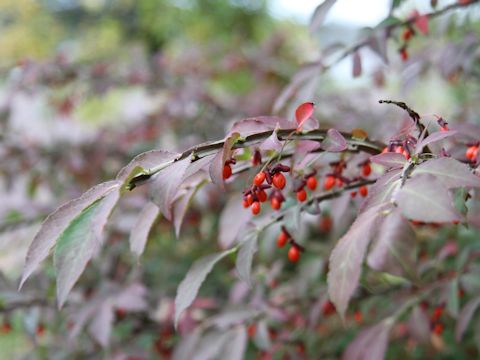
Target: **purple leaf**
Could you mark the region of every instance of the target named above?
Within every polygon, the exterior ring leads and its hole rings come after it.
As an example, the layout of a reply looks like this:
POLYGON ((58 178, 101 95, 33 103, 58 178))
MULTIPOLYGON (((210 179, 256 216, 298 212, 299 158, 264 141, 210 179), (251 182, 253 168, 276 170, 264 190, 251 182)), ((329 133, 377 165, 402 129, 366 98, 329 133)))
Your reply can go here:
POLYGON ((179 154, 177 154, 162 150, 153 150, 138 155, 128 164, 120 170, 117 175, 116 179, 124 183, 130 178, 143 170, 147 170, 161 165, 166 164, 174 160, 179 154))
POLYGON ((400 185, 400 180, 401 170, 391 170, 378 179, 373 186, 371 186, 369 190, 369 194, 364 202, 362 203, 360 211, 363 211, 369 208, 386 202, 390 202, 392 196, 394 192, 400 185))
POLYGON ((348 346, 342 356, 342 360, 384 360, 386 349, 388 344, 389 334, 393 321, 389 319, 387 319, 376 325, 367 328, 361 331, 353 341, 348 346))
POLYGON ((232 197, 227 203, 220 216, 219 225, 219 231, 218 242, 222 248, 230 248, 235 242, 239 233, 240 229, 244 228, 247 223, 252 217, 252 213, 248 209, 244 209, 242 203, 242 195, 239 194, 232 197))
POLYGON ((173 205, 173 220, 175 231, 176 237, 179 238, 182 223, 185 216, 192 200, 198 190, 205 182, 207 175, 203 172, 198 172, 188 179, 188 186, 182 189, 177 196, 173 205))
POLYGON ((248 118, 240 120, 234 123, 229 133, 230 135, 235 133, 239 133, 243 137, 244 137, 261 132, 270 130, 274 130, 275 128, 286 129, 291 128, 294 126, 292 122, 280 117, 274 116, 259 116, 261 117, 248 118))
POLYGON ((441 158, 433 159, 425 162, 416 167, 411 176, 414 177, 425 174, 432 174, 448 188, 454 188, 465 187, 469 188, 476 187, 480 187, 480 178, 471 172, 466 165, 452 158, 443 157, 441 158))
POLYGON ((88 329, 93 338, 104 348, 108 346, 110 336, 112 329, 114 317, 114 313, 112 303, 108 301, 104 301, 97 311, 88 329))
POLYGON ((223 148, 216 154, 210 165, 209 170, 210 177, 213 183, 223 186, 223 170, 226 160, 230 158, 232 154, 232 147, 240 136, 237 131, 229 136, 225 139, 223 148))
POLYGON ((112 302, 115 308, 120 309, 131 312, 135 311, 139 311, 146 310, 148 306, 146 299, 146 295, 147 291, 145 287, 138 283, 133 283, 114 296, 112 299, 112 302))
POLYGON ((247 332, 244 326, 236 326, 233 330, 229 331, 229 339, 226 345, 222 350, 221 356, 218 358, 226 360, 240 360, 244 359, 245 353, 247 346, 247 332))
POLYGON ((218 253, 206 256, 194 262, 185 277, 180 284, 177 290, 175 301, 175 308, 174 323, 176 328, 182 312, 191 305, 197 295, 198 292, 207 275, 211 272, 215 264, 226 256, 234 252, 236 249, 231 249, 218 253))
POLYGON ((159 209, 153 202, 148 202, 143 208, 139 214, 131 231, 129 239, 130 249, 137 257, 143 254, 148 237, 150 231, 153 225, 159 214, 159 209))
POLYGON ((415 237, 412 229, 408 221, 403 217, 397 208, 385 217, 380 226, 378 232, 379 235, 372 246, 369 254, 367 260, 368 265, 373 269, 379 271, 386 271, 393 274, 401 276, 405 273, 414 269, 415 261, 414 254, 411 250, 415 245, 415 237))
POLYGON ((53 247, 57 239, 68 226, 72 220, 76 218, 84 209, 116 188, 119 188, 120 183, 116 181, 110 181, 98 185, 90 189, 80 197, 65 204, 60 207, 47 217, 42 224, 40 229, 34 238, 28 250, 19 289, 23 286, 24 283, 42 261, 46 258, 53 247))
POLYGON ((335 305, 338 312, 343 319, 346 310, 350 299, 358 285, 365 253, 372 237, 376 230, 377 224, 381 218, 378 213, 385 204, 382 204, 371 208, 362 213, 360 213, 347 232, 338 242, 332 252, 330 257, 328 279, 328 291, 330 299, 335 305))
POLYGON ((54 252, 54 263, 56 272, 57 292, 57 296, 59 307, 62 307, 70 291, 84 270, 88 262, 99 249, 103 241, 102 234, 105 225, 111 212, 119 199, 119 188, 118 185, 102 198, 98 200, 83 210, 77 217, 73 219, 57 240, 54 252))
POLYGON ((415 150, 415 154, 417 154, 421 153, 424 147, 431 143, 439 141, 446 138, 454 135, 458 132, 454 130, 449 130, 447 131, 438 131, 431 134, 426 138, 419 142, 416 146, 415 150))
POLYGON ((460 313, 458 317, 455 329, 455 338, 457 342, 460 342, 462 338, 464 333, 468 326, 474 314, 480 305, 480 296, 470 300, 463 308, 460 313))
POLYGON ((257 250, 258 235, 255 228, 249 228, 246 232, 243 239, 239 245, 240 247, 237 257, 236 264, 236 269, 240 279, 244 281, 249 285, 252 283, 251 278, 251 269, 252 265, 253 257, 257 250))
POLYGON ((352 74, 353 78, 356 78, 360 76, 362 72, 362 64, 360 55, 358 51, 355 51, 352 57, 353 64, 352 65, 352 74))
POLYGON ((313 32, 317 30, 324 22, 327 15, 331 8, 336 2, 336 0, 326 0, 317 6, 311 18, 309 27, 311 32, 313 32))
POLYGON ((397 194, 396 201, 401 211, 408 219, 425 222, 431 222, 438 223, 460 221, 461 216, 456 209, 448 190, 438 178, 429 174, 422 174, 414 177, 406 182, 397 194))
POLYGON ((370 159, 371 162, 374 163, 384 166, 388 169, 394 168, 393 169, 403 168, 403 167, 407 161, 407 160, 402 154, 391 152, 381 154, 372 156, 370 159))
POLYGON ((259 145, 259 150, 264 151, 270 150, 272 151, 279 152, 282 148, 282 143, 278 138, 276 131, 273 131, 271 136, 270 136, 259 145))
POLYGON ((417 340, 421 343, 426 344, 429 342, 431 333, 430 325, 430 321, 427 313, 423 309, 416 305, 413 310, 409 319, 408 324, 409 332, 412 337, 417 340))
POLYGON ((347 143, 345 139, 342 135, 341 133, 334 129, 329 129, 325 138, 321 143, 321 148, 326 151, 333 152, 340 152, 346 149, 347 147, 347 143))
POLYGON ((191 162, 190 158, 188 156, 187 158, 177 161, 155 174, 152 178, 152 182, 150 188, 150 192, 153 202, 159 207, 160 211, 168 220, 172 221, 172 212, 173 202, 177 194, 177 191, 180 186, 185 173, 191 162))

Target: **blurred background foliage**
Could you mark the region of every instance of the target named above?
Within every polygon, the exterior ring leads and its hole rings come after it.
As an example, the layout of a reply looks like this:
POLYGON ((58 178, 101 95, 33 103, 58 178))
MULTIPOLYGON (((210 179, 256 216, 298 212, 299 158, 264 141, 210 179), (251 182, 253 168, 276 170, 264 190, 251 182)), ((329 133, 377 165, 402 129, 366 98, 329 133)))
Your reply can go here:
MULTIPOLYGON (((39 0, 0 0, 0 273, 0 321, 11 323, 12 332, 0 331, 1 358, 122 358, 139 354, 143 358, 169 358, 182 333, 186 334, 221 307, 270 296, 275 306, 271 313, 289 320, 269 323, 271 335, 289 332, 285 348, 307 347, 307 354, 322 348, 322 358, 337 358, 360 327, 350 316, 347 331, 337 318, 325 318, 315 331, 305 330, 306 314, 325 299, 325 265, 331 246, 352 220, 356 207, 339 204, 344 216, 332 225, 329 211, 310 221, 302 237, 316 240, 297 268, 274 252, 277 229, 265 235, 255 273, 263 280, 251 293, 235 277, 232 258, 218 265, 202 288, 200 297, 177 334, 172 330, 171 311, 176 288, 194 260, 218 250, 219 215, 228 197, 209 184, 201 189, 191 204, 180 239, 175 239, 171 224, 162 219, 153 227, 145 254, 138 260, 128 251, 128 234, 147 197, 142 187, 127 195, 112 220, 103 252, 89 266, 72 293, 68 306, 61 313, 56 310, 53 266, 50 258, 21 293, 15 292, 27 248, 42 219, 58 206, 100 182, 113 178, 120 168, 140 152, 156 148, 179 150, 204 141, 222 138, 231 122, 246 117, 271 114, 276 100, 304 63, 320 58, 328 63, 327 51, 320 51, 339 42, 352 44, 370 30, 332 24, 310 35, 305 25, 271 16, 267 0, 39 0), (133 280, 145 285, 148 312, 126 314, 117 311, 109 348, 101 348, 92 334, 83 330, 76 340, 66 340, 81 307, 110 286, 124 286, 133 280), (25 304, 11 311, 8 304, 25 304)), ((429 26, 442 35, 429 37, 415 36, 409 48, 415 66, 406 67, 398 58, 399 33, 388 44, 390 64, 381 64, 369 48, 363 53, 363 76, 352 80, 350 57, 324 74, 313 72, 291 100, 292 106, 311 99, 320 100, 317 115, 323 127, 334 126, 343 131, 361 126, 384 142, 401 126, 398 114, 377 106, 378 99, 400 97, 426 114, 440 114, 453 123, 478 122, 479 83, 478 40, 480 28, 478 17, 466 18, 463 13, 429 26)), ((379 295, 353 307, 370 313, 372 323, 396 306, 379 295)), ((422 359, 436 352, 412 345, 413 350, 405 350, 404 342, 394 342, 404 336, 405 321, 392 340, 395 353, 422 359)), ((437 254, 445 243, 459 235, 449 230, 423 230, 424 239, 436 237, 439 241, 429 245, 428 254, 437 254)), ((468 357, 468 352, 479 355, 472 335, 461 352, 454 346, 451 318, 446 354, 468 357)), ((416 6, 415 1, 405 1, 395 15, 403 19, 416 6)), ((473 229, 464 229, 460 236, 467 243, 476 237, 473 229)), ((257 348, 249 342, 247 358, 255 358, 257 348)), ((391 286, 393 281, 377 277, 377 286, 391 286)), ((233 192, 241 190, 247 177, 232 185, 233 192)), ((452 259, 439 265, 444 270, 455 266, 452 259)), ((472 288, 479 289, 478 279, 472 288)))

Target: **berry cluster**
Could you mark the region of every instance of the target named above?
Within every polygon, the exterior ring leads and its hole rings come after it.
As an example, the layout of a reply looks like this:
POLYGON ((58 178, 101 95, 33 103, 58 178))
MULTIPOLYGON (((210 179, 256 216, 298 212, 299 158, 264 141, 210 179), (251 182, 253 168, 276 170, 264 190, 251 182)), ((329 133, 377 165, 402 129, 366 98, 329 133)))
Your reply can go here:
POLYGON ((286 229, 283 225, 280 233, 277 238, 277 245, 279 248, 283 248, 287 243, 288 241, 291 245, 291 246, 288 252, 288 258, 291 262, 295 263, 296 262, 300 259, 300 254, 305 251, 304 247, 300 245, 295 241, 291 235, 286 229))
POLYGON ((258 215, 261 210, 261 203, 265 202, 268 197, 265 190, 272 189, 270 196, 271 207, 275 210, 280 209, 282 203, 285 199, 281 191, 286 185, 286 179, 283 173, 290 171, 290 167, 279 163, 273 167, 268 167, 256 174, 250 187, 243 192, 243 206, 246 208, 251 207, 251 210, 254 215, 258 215))
POLYGON ((299 202, 304 202, 307 198, 307 193, 305 189, 305 187, 312 191, 316 190, 318 183, 316 178, 315 177, 316 172, 312 172, 312 173, 306 175, 302 178, 301 178, 299 182, 295 188, 296 197, 299 202))

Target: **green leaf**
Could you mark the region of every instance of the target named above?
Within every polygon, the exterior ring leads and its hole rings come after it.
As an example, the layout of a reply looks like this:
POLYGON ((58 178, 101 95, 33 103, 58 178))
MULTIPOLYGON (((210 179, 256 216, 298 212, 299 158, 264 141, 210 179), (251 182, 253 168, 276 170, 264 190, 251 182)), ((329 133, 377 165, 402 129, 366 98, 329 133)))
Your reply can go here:
POLYGON ((83 210, 69 225, 62 233, 57 241, 54 252, 54 263, 56 272, 57 290, 57 298, 59 307, 63 306, 69 293, 80 276, 83 272, 88 262, 98 250, 102 242, 102 231, 113 208, 117 202, 119 197, 118 187, 104 197, 94 202, 83 210))

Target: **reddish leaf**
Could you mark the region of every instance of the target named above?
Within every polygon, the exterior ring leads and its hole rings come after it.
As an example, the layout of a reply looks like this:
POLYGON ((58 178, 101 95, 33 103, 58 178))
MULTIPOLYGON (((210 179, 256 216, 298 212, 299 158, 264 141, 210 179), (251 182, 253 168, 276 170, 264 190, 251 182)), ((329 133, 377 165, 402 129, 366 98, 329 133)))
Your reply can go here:
POLYGON ((152 226, 159 214, 159 208, 154 203, 148 202, 143 208, 139 214, 133 227, 131 231, 129 239, 130 249, 136 256, 140 256, 144 251, 148 236, 152 226))
POLYGON ((343 318, 350 299, 358 285, 365 253, 369 243, 377 228, 380 218, 378 213, 385 204, 381 204, 371 208, 362 213, 360 213, 347 232, 338 242, 332 252, 330 257, 328 279, 328 291, 330 299, 334 303, 339 314, 343 318))
POLYGON ((298 107, 295 112, 295 116, 297 124, 297 128, 301 130, 303 123, 313 115, 314 111, 315 104, 311 102, 308 102, 304 103, 299 106, 298 107))
POLYGON ((457 321, 455 329, 455 337, 457 342, 460 342, 462 338, 464 333, 468 326, 475 312, 480 305, 480 296, 472 299, 464 306, 459 315, 457 321))
POLYGON ((352 57, 353 64, 352 65, 352 76, 355 78, 360 76, 362 72, 362 64, 360 55, 358 51, 355 51, 352 57))
POLYGON ((461 217, 454 205, 451 197, 447 189, 437 177, 429 174, 421 174, 407 181, 396 196, 396 201, 404 216, 412 220, 427 222, 433 222, 438 223, 460 221, 461 217))
POLYGON ((429 30, 429 19, 427 15, 420 15, 415 18, 415 25, 424 35, 428 34, 429 30))

